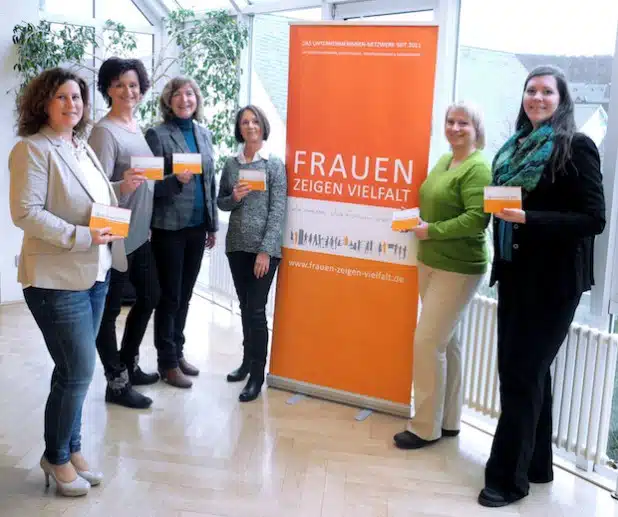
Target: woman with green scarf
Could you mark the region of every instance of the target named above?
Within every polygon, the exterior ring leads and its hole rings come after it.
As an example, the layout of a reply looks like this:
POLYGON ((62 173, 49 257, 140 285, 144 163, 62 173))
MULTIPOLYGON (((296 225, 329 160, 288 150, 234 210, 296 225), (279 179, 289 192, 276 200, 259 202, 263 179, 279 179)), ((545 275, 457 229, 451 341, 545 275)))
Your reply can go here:
POLYGON ((498 367, 501 401, 501 412, 485 474, 485 487, 477 498, 481 505, 491 507, 505 506, 527 496, 530 483, 547 483, 553 481, 552 460, 552 402, 550 367, 566 336, 582 294, 593 286, 593 257, 594 237, 603 231, 605 224, 605 207, 599 153, 591 138, 576 132, 573 102, 563 73, 558 68, 543 66, 533 70, 526 80, 515 133, 498 152, 493 161, 493 185, 522 187, 523 209, 505 209, 494 217, 494 259, 491 284, 498 283, 498 367))

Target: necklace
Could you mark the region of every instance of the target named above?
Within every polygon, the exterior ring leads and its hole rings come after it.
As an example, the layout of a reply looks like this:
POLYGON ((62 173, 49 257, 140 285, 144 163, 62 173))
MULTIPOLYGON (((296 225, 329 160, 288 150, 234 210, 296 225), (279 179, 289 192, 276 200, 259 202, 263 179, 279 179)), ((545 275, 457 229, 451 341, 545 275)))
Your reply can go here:
POLYGON ((85 144, 83 140, 79 138, 74 136, 71 142, 67 140, 63 139, 61 141, 63 146, 69 150, 70 150, 73 155, 78 161, 83 158, 86 151, 85 144))

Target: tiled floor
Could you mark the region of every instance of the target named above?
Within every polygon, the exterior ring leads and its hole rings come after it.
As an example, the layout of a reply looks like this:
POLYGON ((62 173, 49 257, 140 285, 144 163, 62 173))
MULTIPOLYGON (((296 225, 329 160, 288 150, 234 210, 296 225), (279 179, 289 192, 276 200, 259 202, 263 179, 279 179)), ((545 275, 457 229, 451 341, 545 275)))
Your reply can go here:
MULTIPOLYGON (((60 516, 67 517, 216 517, 429 517, 498 515, 541 517, 618 517, 618 504, 606 491, 557 468, 555 482, 549 486, 533 486, 531 495, 520 503, 498 510, 481 508, 476 501, 491 440, 484 434, 465 425, 459 438, 446 440, 428 449, 406 453, 393 448, 391 436, 405 425, 401 419, 375 413, 362 423, 355 420, 356 409, 307 398, 293 405, 285 404, 291 394, 269 389, 255 403, 241 404, 236 399, 242 385, 228 385, 224 375, 238 364, 241 339, 238 317, 195 296, 189 316, 187 357, 203 370, 190 391, 177 390, 161 383, 143 390, 155 400, 152 410, 139 412, 105 404, 103 372, 99 364, 84 410, 84 453, 107 474, 106 481, 86 497, 72 500, 55 496, 53 489, 46 492, 38 463, 42 450, 42 417, 52 367, 39 332, 25 306, 0 306, 0 517, 60 516)), ((142 367, 153 372, 156 364, 150 328, 143 349, 142 367)))

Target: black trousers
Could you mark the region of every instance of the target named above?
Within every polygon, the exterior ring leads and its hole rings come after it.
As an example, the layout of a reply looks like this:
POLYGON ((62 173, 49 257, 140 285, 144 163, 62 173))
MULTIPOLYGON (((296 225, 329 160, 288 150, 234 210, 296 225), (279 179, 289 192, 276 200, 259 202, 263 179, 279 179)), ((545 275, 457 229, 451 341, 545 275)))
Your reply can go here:
POLYGON ((566 336, 582 294, 571 297, 559 297, 552 293, 541 292, 523 278, 516 274, 509 274, 500 279, 498 286, 498 369, 500 384, 501 412, 485 474, 485 485, 506 494, 518 497, 527 495, 529 490, 529 480, 553 480, 552 459, 552 400, 550 367, 566 336))
POLYGON ((252 362, 257 363, 262 367, 266 363, 268 348, 268 331, 266 315, 266 307, 268 296, 276 270, 280 261, 279 258, 271 257, 269 271, 261 278, 256 278, 254 271, 254 266, 257 255, 253 253, 241 252, 232 252, 227 254, 231 272, 239 301, 243 330, 245 353, 252 362))
POLYGON ((158 272, 161 291, 160 301, 156 308, 154 321, 155 329, 155 344, 158 354, 158 366, 161 371, 178 367, 178 360, 182 358, 185 341, 184 330, 191 297, 200 270, 206 242, 207 232, 205 225, 173 231, 158 229, 152 229, 152 244, 158 272))
POLYGON ((128 268, 126 272, 121 272, 111 269, 110 282, 100 329, 97 337, 96 344, 99 356, 103 365, 108 382, 116 388, 122 387, 128 382, 127 369, 132 370, 137 366, 139 358, 139 349, 153 311, 159 299, 160 294, 156 269, 150 242, 146 242, 127 256, 128 268), (118 350, 116 334, 116 320, 121 311, 124 288, 128 279, 135 289, 136 299, 127 316, 120 351, 118 350))

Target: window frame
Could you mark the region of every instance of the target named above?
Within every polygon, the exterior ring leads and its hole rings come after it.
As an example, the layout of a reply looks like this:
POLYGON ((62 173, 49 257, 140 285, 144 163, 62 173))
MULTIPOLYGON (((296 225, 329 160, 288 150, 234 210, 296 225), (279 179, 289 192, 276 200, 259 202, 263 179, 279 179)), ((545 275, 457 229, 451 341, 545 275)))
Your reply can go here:
MULTIPOLYGON (((618 174, 618 147, 607 144, 602 169, 606 208, 606 227, 603 233, 595 239, 594 260, 594 272, 596 282, 588 296, 590 296, 590 315, 595 327, 607 331, 610 327, 610 314, 614 315, 618 314, 618 268, 614 264, 613 257, 618 248, 618 230, 617 225, 618 191, 615 187, 618 174)), ((618 142, 618 87, 613 87, 610 96, 607 132, 605 138, 607 142, 618 142)), ((455 29, 459 34, 459 23, 461 8, 461 0, 438 0, 440 5, 446 7, 447 12, 457 8, 457 23, 455 29)), ((618 85, 618 21, 617 19, 616 34, 616 43, 612 65, 612 85, 618 85)), ((446 50, 457 55, 459 44, 457 35, 448 45, 455 45, 446 50)), ((457 93, 457 61, 455 57, 453 70, 454 86, 454 99, 457 93)), ((451 29, 447 25, 446 32, 451 29)), ((434 116, 439 114, 434 110, 434 116)))
MULTIPOLYGON (((606 228, 604 232, 595 242, 595 277, 597 281, 597 286, 593 287, 591 302, 592 309, 596 313, 607 312, 602 316, 608 320, 603 322, 609 327, 609 314, 614 315, 618 314, 618 268, 615 263, 614 257, 618 246, 617 210, 618 206, 616 182, 618 174, 618 145, 606 145, 602 172, 605 192, 606 208, 606 228)), ((612 70, 612 83, 613 87, 610 96, 606 141, 614 143, 618 142, 618 22, 617 20, 616 41, 612 70)))

